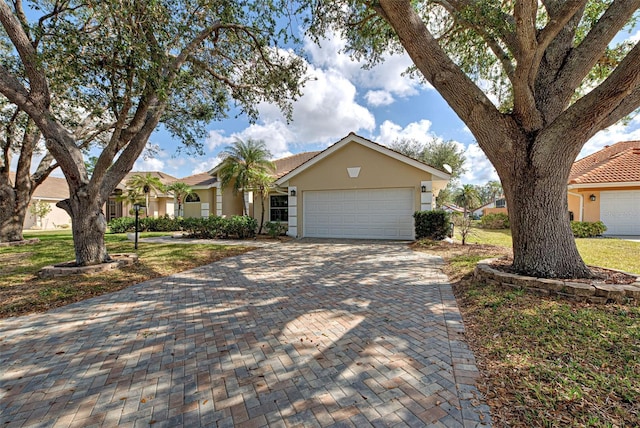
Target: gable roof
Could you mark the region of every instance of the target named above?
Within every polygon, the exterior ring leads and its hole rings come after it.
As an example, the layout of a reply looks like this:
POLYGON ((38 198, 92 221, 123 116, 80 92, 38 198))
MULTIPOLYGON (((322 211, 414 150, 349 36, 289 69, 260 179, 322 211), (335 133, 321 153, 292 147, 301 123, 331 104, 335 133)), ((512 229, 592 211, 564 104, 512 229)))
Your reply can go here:
MULTIPOLYGON (((61 200, 68 199, 70 195, 68 185, 65 178, 55 177, 50 175, 35 189, 31 199, 61 200)), ((15 184, 15 172, 9 172, 10 180, 15 184)))
POLYGON ((203 187, 208 188, 214 185, 217 181, 216 177, 212 177, 208 172, 203 172, 189 176, 176 180, 176 181, 184 183, 188 185, 193 188, 201 188, 203 187))
POLYGON ((272 161, 274 162, 276 168, 275 171, 275 178, 279 178, 287 174, 309 160, 322 152, 320 151, 311 151, 309 152, 304 152, 283 158, 272 161))
POLYGON ((614 144, 581 159, 575 162, 572 167, 569 178, 569 184, 608 183, 640 182, 640 141, 628 141, 614 144))
POLYGON ((163 172, 157 171, 132 171, 127 173, 121 181, 116 187, 125 190, 127 181, 128 181, 134 176, 139 175, 144 177, 148 174, 159 179, 159 180, 163 185, 167 185, 177 180, 177 178, 163 172))
POLYGON ((281 185, 293 177, 319 162, 346 145, 352 142, 359 144, 411 166, 429 173, 443 180, 450 180, 450 174, 440 170, 395 151, 351 132, 345 137, 300 165, 282 176, 274 183, 281 185))

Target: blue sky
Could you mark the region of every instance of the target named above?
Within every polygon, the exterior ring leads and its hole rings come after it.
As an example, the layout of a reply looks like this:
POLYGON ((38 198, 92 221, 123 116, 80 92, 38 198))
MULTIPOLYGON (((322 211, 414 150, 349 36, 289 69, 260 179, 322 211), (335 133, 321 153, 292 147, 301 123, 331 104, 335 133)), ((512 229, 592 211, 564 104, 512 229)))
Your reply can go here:
MULTIPOLYGON (((237 138, 264 140, 275 158, 310 150, 322 150, 352 132, 386 145, 399 138, 412 138, 423 142, 432 138, 456 141, 465 153, 467 171, 461 178, 462 184, 482 184, 499 177, 476 143, 472 134, 432 87, 401 75, 411 63, 407 55, 392 55, 383 63, 370 70, 365 70, 345 54, 338 53, 345 43, 337 37, 329 37, 318 46, 307 40, 305 47, 308 63, 308 72, 312 79, 303 89, 304 95, 294 103, 294 121, 288 125, 276 107, 267 104, 259 106, 260 118, 256 124, 250 124, 245 116, 210 124, 208 137, 204 143, 206 156, 176 155, 177 142, 161 130, 156 131, 149 141, 162 150, 153 158, 139 158, 134 167, 135 171, 161 170, 178 178, 209 170, 220 161, 219 152, 237 138)), ((579 157, 595 152, 606 145, 625 140, 640 139, 640 117, 636 116, 628 125, 619 124, 599 133, 586 144, 579 157)), ((640 39, 639 31, 631 37, 635 40, 640 39)))

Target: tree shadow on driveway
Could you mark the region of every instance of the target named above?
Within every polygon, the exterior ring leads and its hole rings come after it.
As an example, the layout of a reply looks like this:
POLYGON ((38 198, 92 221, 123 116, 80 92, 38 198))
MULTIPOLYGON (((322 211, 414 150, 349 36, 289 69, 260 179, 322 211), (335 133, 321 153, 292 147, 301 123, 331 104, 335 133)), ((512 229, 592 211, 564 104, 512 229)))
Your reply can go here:
POLYGON ((367 426, 460 426, 491 425, 489 411, 474 385, 477 374, 474 358, 464 342, 462 321, 450 287, 439 269, 439 259, 410 250, 405 244, 373 242, 299 241, 268 247, 169 277, 155 279, 109 295, 102 296, 44 314, 5 320, 0 328, 0 421, 6 426, 116 426, 242 426, 367 426))

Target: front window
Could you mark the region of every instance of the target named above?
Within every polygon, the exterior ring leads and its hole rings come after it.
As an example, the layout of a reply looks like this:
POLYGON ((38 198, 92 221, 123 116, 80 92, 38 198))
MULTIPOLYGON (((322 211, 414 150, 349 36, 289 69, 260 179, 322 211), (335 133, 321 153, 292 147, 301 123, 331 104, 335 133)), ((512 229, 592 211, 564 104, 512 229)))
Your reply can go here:
POLYGON ((200 202, 200 198, 198 194, 194 193, 192 193, 186 196, 185 202, 189 203, 196 202, 200 202))
POLYGON ((501 199, 496 200, 495 205, 496 208, 505 208, 506 206, 506 200, 503 198, 501 199))
POLYGON ((270 195, 270 221, 275 222, 288 222, 288 195, 270 195))

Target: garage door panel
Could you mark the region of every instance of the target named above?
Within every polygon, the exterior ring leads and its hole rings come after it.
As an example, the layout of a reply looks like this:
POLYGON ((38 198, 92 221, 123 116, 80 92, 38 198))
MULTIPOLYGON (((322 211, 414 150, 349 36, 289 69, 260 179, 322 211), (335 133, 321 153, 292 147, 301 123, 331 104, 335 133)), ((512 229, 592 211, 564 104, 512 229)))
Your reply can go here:
POLYGON ((601 220, 607 227, 606 235, 640 235, 640 221, 638 221, 638 216, 640 212, 640 191, 610 191, 608 192, 601 192, 600 197, 600 216, 601 220))
POLYGON ((310 191, 304 192, 304 236, 311 237, 356 238, 383 239, 413 239, 413 188, 405 189, 369 189, 326 191, 310 191))

